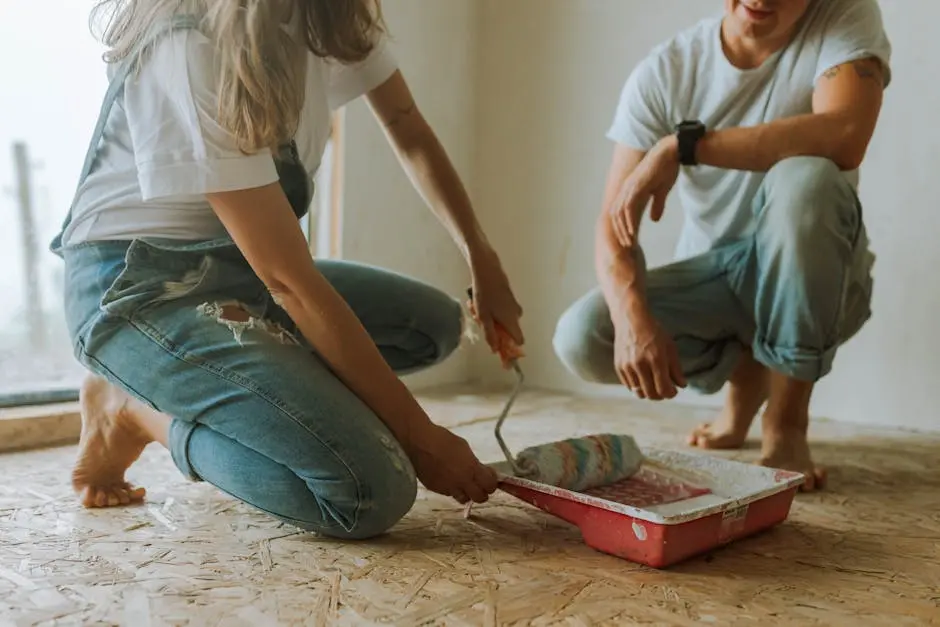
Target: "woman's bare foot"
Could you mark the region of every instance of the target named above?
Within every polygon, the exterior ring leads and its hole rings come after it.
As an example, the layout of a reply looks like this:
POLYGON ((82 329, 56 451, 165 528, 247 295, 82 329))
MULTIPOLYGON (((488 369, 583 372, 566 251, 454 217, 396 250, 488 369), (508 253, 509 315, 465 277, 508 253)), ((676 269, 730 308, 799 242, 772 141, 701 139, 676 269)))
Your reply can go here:
POLYGON ((125 480, 125 471, 139 458, 145 447, 154 440, 140 425, 134 415, 135 406, 141 403, 101 378, 89 375, 82 386, 81 397, 82 428, 77 460, 72 473, 72 486, 79 495, 84 506, 90 508, 111 507, 141 502, 147 492, 142 488, 134 487, 125 480))
POLYGON ((804 475, 805 479, 800 491, 809 492, 824 488, 828 474, 825 469, 813 463, 806 433, 798 430, 792 431, 770 431, 765 428, 763 437, 761 465, 771 468, 798 472, 804 475))
POLYGON ((742 357, 729 382, 729 389, 724 408, 715 422, 702 424, 691 433, 688 439, 688 445, 705 449, 736 449, 743 446, 755 416, 766 401, 769 394, 769 376, 765 367, 754 360, 748 351, 742 357))

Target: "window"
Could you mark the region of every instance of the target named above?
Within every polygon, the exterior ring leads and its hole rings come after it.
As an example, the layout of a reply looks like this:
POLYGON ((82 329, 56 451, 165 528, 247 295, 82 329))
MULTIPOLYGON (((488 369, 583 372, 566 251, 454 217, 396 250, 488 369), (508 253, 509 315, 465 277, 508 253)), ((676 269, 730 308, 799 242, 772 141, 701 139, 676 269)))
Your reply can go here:
MULTIPOLYGON (((74 359, 63 313, 63 262, 48 250, 48 245, 60 226, 71 201, 91 132, 107 82, 101 58, 102 48, 88 30, 90 4, 68 0, 50 0, 46 2, 15 2, 4 7, 4 19, 0 21, 0 76, 4 77, 0 131, 0 214, 5 220, 0 232, 0 294, 0 408, 75 400, 84 371, 74 359), (23 25, 45 23, 42 38, 23 25), (47 20, 49 13, 56 14, 56 20, 47 20)), ((318 257, 337 257, 340 253, 340 200, 333 192, 340 175, 339 161, 342 118, 334 118, 334 133, 316 181, 316 195, 305 228, 311 242, 311 252, 318 257)))
POLYGON ((0 405, 15 405, 71 399, 83 373, 71 354, 62 308, 63 264, 47 250, 71 201, 88 140, 89 120, 94 121, 106 82, 100 58, 101 47, 88 31, 89 4, 67 0, 52 0, 48 2, 17 2, 5 4, 0 27, 0 74, 4 79, 0 125, 0 214, 5 218, 0 233, 0 294, 0 405), (45 24, 43 37, 38 37, 29 24, 45 24), (47 19, 50 13, 57 15, 55 21, 47 19))
POLYGON ((333 116, 331 136, 315 181, 315 193, 306 230, 314 256, 322 258, 337 258, 341 257, 342 203, 341 191, 342 187, 343 160, 342 149, 343 112, 338 112, 333 116))

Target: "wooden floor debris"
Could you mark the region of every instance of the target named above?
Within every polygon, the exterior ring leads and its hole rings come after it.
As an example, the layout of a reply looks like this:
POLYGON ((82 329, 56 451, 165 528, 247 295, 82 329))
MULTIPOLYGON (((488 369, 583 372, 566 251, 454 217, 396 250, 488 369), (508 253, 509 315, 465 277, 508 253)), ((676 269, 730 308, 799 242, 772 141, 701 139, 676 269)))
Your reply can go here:
MULTIPOLYGON (((162 450, 148 450, 130 476, 150 490, 145 506, 94 512, 81 509, 67 488, 74 447, 0 456, 0 627, 63 625, 181 626, 354 625, 530 625, 534 626, 738 624, 856 625, 940 625, 940 437, 874 431, 820 422, 813 426, 816 456, 830 467, 830 490, 798 497, 789 521, 774 530, 661 573, 594 552, 583 545, 575 529, 502 493, 465 517, 465 507, 423 491, 413 511, 390 535, 372 542, 343 544, 295 531, 205 485, 185 482, 162 450)), ((524 394, 503 433, 514 447, 595 432, 631 432, 644 444, 683 449, 686 432, 711 412, 537 393, 524 394)), ((503 395, 472 395, 453 390, 421 397, 434 418, 465 436, 485 460, 500 459, 488 417, 497 413, 503 395)), ((750 462, 758 453, 752 449, 730 455, 750 462)))

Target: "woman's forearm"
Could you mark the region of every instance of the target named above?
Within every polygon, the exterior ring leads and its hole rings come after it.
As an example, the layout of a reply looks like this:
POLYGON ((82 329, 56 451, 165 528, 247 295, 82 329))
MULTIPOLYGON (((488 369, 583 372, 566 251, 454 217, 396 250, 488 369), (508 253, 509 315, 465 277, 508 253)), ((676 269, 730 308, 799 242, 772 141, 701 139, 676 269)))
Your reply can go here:
POLYGON ((405 385, 390 368, 353 311, 322 275, 315 273, 297 289, 287 289, 276 294, 278 301, 298 327, 306 340, 311 344, 337 377, 345 383, 351 391, 376 413, 406 449, 420 431, 430 425, 430 420, 405 385))
POLYGON ((262 187, 207 195, 208 201, 257 275, 333 372, 386 424, 404 446, 412 442, 422 427, 430 426, 429 418, 386 362, 353 311, 315 266, 305 238, 279 184, 273 183, 262 187))
POLYGON ((469 261, 477 245, 485 239, 482 229, 474 212, 470 198, 460 178, 444 148, 432 130, 423 119, 411 121, 414 129, 410 134, 412 141, 396 145, 396 153, 406 173, 424 201, 443 224, 465 258, 469 261))

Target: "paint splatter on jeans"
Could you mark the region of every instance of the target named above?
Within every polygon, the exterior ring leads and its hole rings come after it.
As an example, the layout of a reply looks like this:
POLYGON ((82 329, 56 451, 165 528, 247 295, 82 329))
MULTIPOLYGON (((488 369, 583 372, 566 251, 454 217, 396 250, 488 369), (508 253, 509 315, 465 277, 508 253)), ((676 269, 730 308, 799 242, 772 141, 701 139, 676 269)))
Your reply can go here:
MULTIPOLYGON (((250 505, 307 530, 342 538, 368 538, 385 532, 410 510, 416 495, 416 476, 406 453, 378 417, 334 375, 260 281, 230 241, 187 243, 137 240, 83 245, 66 250, 67 316, 78 359, 86 366, 172 418, 169 446, 174 462, 189 479, 207 481, 250 505)), ((462 330, 461 303, 434 288, 393 272, 348 262, 318 261, 317 267, 351 306, 392 368, 403 375, 439 364, 457 348, 462 330)))

